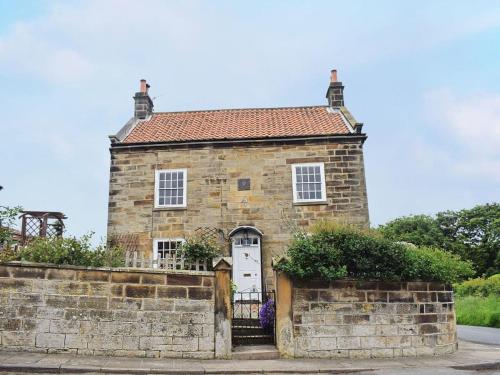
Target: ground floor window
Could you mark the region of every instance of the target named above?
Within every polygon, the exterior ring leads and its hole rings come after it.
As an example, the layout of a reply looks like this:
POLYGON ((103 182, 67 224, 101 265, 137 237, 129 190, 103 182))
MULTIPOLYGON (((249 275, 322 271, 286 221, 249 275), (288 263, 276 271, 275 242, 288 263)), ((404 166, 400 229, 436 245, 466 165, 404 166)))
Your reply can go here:
POLYGON ((155 239, 154 241, 153 258, 156 260, 171 259, 175 259, 177 256, 178 250, 184 241, 184 239, 180 238, 169 238, 167 239, 164 238, 160 239, 155 239))

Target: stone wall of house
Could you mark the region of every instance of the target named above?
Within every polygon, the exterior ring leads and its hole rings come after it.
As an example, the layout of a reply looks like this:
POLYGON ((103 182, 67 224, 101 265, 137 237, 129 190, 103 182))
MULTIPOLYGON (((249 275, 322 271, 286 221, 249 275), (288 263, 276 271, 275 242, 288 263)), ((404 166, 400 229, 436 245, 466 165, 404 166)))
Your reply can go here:
POLYGON ((149 357, 214 358, 214 272, 170 272, 152 270, 147 272, 136 270, 87 269, 82 267, 57 267, 32 264, 22 265, 0 265, 0 346, 1 350, 44 352, 58 352, 91 355, 103 355, 149 357))
POLYGON ((265 279, 268 285, 273 284, 271 261, 272 257, 282 253, 289 240, 292 227, 306 228, 318 219, 337 219, 363 227, 369 225, 362 145, 361 141, 325 140, 289 143, 207 145, 202 147, 172 146, 165 148, 138 148, 112 149, 109 201, 108 235, 121 234, 136 234, 139 239, 139 250, 149 256, 152 252, 154 238, 181 238, 191 235, 198 228, 215 228, 225 234, 240 225, 253 225, 263 232, 262 248, 265 279), (327 204, 293 205, 291 164, 324 161, 327 196, 327 204), (187 209, 154 209, 154 191, 155 169, 187 168, 187 209), (250 190, 238 191, 238 178, 250 178, 250 190))
MULTIPOLYGON (((317 358, 385 358, 407 356, 436 355, 454 352, 457 348, 456 322, 454 310, 453 295, 451 289, 440 283, 416 282, 367 282, 341 281, 330 283, 310 282, 293 282, 289 293, 292 300, 290 314, 284 315, 278 310, 278 347, 283 354, 294 357, 317 358), (285 324, 289 317, 291 324, 285 324)), ((280 294, 280 286, 278 290, 278 309, 285 308, 286 290, 280 294)))

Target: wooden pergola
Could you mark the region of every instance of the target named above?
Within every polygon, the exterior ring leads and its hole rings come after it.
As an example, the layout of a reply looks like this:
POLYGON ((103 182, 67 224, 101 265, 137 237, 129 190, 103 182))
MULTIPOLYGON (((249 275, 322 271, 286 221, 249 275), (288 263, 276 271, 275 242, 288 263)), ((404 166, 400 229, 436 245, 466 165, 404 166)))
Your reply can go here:
POLYGON ((63 213, 59 212, 35 211, 22 211, 20 217, 22 221, 21 230, 21 245, 24 246, 31 239, 37 237, 61 237, 64 229, 64 220, 68 218, 63 213))

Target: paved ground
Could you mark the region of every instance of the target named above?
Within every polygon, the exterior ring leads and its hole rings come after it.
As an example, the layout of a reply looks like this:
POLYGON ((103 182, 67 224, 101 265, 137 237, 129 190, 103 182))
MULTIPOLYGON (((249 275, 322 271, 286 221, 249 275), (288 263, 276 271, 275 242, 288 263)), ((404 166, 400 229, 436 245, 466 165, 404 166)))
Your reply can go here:
POLYGON ((480 327, 460 325, 458 327, 458 335, 459 339, 481 344, 494 345, 500 347, 500 329, 496 328, 480 327))
POLYGON ((60 354, 49 354, 0 352, 0 374, 8 373, 12 374, 25 373, 80 373, 95 374, 99 373, 130 374, 148 374, 152 373, 165 374, 276 374, 349 373, 390 375, 403 374, 469 375, 478 372, 473 370, 483 370, 479 374, 500 374, 500 348, 490 346, 461 342, 459 351, 453 354, 439 357, 357 360, 289 360, 285 359, 265 360, 189 360, 167 359, 145 359, 98 357, 89 357, 60 354))

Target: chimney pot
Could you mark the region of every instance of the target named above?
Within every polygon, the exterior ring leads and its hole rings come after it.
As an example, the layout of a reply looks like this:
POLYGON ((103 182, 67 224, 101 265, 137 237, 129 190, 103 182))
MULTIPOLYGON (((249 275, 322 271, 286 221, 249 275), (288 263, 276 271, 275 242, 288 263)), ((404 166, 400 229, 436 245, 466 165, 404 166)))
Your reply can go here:
POLYGON ((140 90, 135 94, 134 99, 135 102, 134 107, 134 117, 140 119, 144 119, 148 117, 148 116, 152 114, 154 105, 152 100, 149 95, 148 91, 150 86, 145 79, 140 79, 140 90))
POLYGON ((139 92, 146 93, 147 93, 147 90, 149 86, 146 81, 145 79, 141 79, 140 82, 140 88, 139 92))
POLYGON ((331 70, 331 82, 337 82, 337 70, 333 69, 335 70, 331 70))
POLYGON ((342 83, 338 81, 337 70, 333 69, 331 73, 329 86, 327 90, 326 97, 328 99, 328 103, 330 107, 340 107, 344 106, 344 97, 343 93, 344 87, 342 83))

